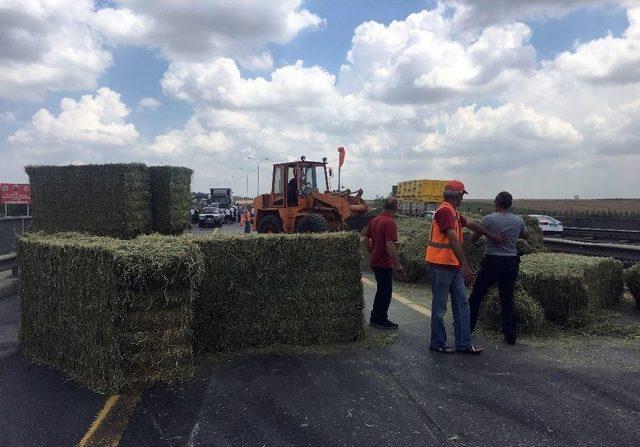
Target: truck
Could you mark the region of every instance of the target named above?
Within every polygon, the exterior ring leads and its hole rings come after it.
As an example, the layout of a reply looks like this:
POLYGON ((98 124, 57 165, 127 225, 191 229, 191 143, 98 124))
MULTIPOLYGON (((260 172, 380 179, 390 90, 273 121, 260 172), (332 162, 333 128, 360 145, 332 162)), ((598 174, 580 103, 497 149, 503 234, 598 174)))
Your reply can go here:
POLYGON ((213 204, 217 203, 220 208, 229 208, 231 205, 233 200, 232 189, 230 188, 210 188, 211 197, 210 197, 212 205, 213 204))
POLYGON ((392 191, 395 192, 395 196, 398 200, 398 209, 400 214, 411 216, 422 216, 425 212, 435 210, 443 199, 443 191, 445 186, 449 180, 419 179, 400 182, 392 187, 392 191))

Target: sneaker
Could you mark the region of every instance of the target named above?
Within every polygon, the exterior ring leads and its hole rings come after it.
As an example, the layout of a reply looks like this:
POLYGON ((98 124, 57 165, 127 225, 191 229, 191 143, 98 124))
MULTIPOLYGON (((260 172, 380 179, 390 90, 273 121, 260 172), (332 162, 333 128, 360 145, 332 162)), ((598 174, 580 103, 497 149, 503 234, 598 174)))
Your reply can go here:
POLYGON ((388 320, 387 321, 379 323, 374 323, 374 327, 381 330, 396 330, 400 327, 398 325, 388 320))

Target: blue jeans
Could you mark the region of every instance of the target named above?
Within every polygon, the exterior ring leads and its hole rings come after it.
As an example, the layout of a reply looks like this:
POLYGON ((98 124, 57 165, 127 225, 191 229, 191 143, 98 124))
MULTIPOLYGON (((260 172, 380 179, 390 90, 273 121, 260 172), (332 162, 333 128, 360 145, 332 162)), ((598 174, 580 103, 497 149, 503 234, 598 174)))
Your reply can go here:
POLYGON ((451 295, 452 308, 454 324, 455 348, 459 350, 464 350, 472 346, 470 331, 470 311, 461 269, 450 269, 434 266, 430 266, 430 272, 433 298, 432 299, 431 338, 430 347, 437 348, 446 346, 447 338, 444 319, 447 309, 448 294, 451 295))

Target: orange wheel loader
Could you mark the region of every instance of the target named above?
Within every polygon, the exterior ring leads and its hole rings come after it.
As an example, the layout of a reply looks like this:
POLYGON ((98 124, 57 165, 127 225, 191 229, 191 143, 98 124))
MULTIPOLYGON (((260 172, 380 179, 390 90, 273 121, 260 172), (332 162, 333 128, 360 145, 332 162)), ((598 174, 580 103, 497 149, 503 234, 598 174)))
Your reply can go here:
POLYGON ((306 161, 305 157, 301 157, 300 161, 282 163, 273 165, 272 190, 270 194, 262 194, 254 199, 254 208, 255 214, 254 229, 261 233, 328 232, 326 231, 360 230, 366 227, 372 217, 367 215, 368 207, 362 196, 362 188, 353 195, 349 190, 339 191, 330 191, 326 157, 322 162, 306 161))

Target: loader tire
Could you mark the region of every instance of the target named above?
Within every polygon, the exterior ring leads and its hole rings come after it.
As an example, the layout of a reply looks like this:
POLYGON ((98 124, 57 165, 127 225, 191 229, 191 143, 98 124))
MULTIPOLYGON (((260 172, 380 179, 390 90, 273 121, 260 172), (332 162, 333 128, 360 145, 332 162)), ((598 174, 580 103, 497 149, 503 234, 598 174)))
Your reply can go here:
POLYGON ((268 214, 260 219, 257 229, 258 233, 283 233, 283 226, 280 217, 276 215, 268 214))
POLYGON ((329 229, 329 225, 327 219, 323 216, 319 214, 310 214, 302 217, 297 220, 295 227, 295 233, 314 233, 327 232, 329 229))

